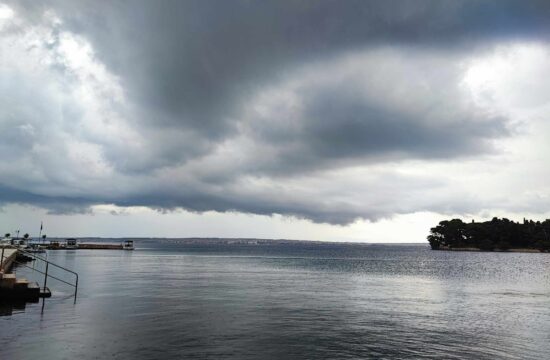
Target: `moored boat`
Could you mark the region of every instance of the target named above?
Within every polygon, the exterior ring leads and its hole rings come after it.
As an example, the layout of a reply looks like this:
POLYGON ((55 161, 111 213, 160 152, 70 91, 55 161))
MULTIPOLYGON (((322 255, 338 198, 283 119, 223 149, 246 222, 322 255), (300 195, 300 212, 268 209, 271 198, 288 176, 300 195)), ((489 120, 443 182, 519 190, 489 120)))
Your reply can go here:
POLYGON ((77 240, 74 238, 69 238, 67 239, 66 240, 65 249, 77 249, 78 247, 77 240))
POLYGON ((44 246, 34 243, 36 244, 31 244, 24 249, 25 252, 30 253, 44 253, 46 252, 44 246))

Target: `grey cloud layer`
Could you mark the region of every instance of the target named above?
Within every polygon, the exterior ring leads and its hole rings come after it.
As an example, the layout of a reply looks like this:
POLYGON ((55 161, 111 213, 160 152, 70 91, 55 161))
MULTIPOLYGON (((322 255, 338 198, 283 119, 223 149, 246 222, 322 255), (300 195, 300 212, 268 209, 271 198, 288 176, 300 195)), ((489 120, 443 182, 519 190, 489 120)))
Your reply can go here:
MULTIPOLYGON (((126 1, 111 3, 61 1, 53 3, 68 28, 89 38, 99 58, 121 77, 124 87, 135 104, 146 113, 144 121, 151 121, 154 126, 180 124, 199 133, 202 137, 216 138, 234 129, 233 116, 238 115, 239 104, 256 92, 258 88, 271 82, 295 64, 307 63, 343 51, 387 43, 446 48, 486 45, 486 40, 516 37, 547 37, 549 27, 550 5, 544 1, 529 1, 528 6, 516 1, 386 1, 382 2, 368 1, 307 1, 301 2, 257 1, 162 1, 126 1)), ((22 3, 27 7, 39 6, 35 13, 47 9, 49 5, 36 5, 32 2, 22 3)))
POLYGON ((464 75, 455 59, 439 52, 419 51, 414 49, 377 48, 367 51, 347 54, 338 59, 307 66, 303 70, 292 73, 286 83, 276 85, 254 100, 245 132, 248 137, 257 138, 258 145, 276 148, 257 168, 267 170, 272 166, 275 172, 282 173, 286 171, 301 172, 317 168, 332 167, 340 162, 358 164, 414 158, 429 159, 441 159, 477 155, 491 151, 490 139, 507 136, 506 119, 494 114, 489 114, 472 103, 461 82, 464 75))
MULTIPOLYGON (((456 202, 455 211, 476 211, 474 202, 447 198, 425 199, 418 195, 435 188, 428 176, 420 181, 385 170, 363 182, 349 184, 349 175, 331 175, 343 168, 363 167, 362 175, 384 162, 451 160, 495 152, 493 141, 511 135, 507 114, 488 113, 471 101, 461 86, 462 62, 472 55, 490 51, 498 42, 522 39, 546 41, 549 33, 550 5, 544 1, 519 2, 515 1, 395 1, 373 2, 310 1, 298 2, 262 1, 87 2, 57 1, 41 3, 23 1, 10 4, 22 20, 7 31, 24 34, 27 28, 43 23, 53 37, 35 57, 65 48, 59 34, 67 32, 90 44, 95 62, 105 66, 106 79, 92 79, 99 70, 84 78, 73 80, 81 68, 53 60, 49 68, 31 77, 11 59, 0 60, 13 67, 2 73, 0 127, 9 140, 0 145, 3 159, 0 194, 1 201, 32 203, 62 211, 96 203, 110 203, 170 209, 181 207, 195 211, 237 211, 264 214, 277 213, 336 223, 422 210, 444 210, 445 203, 456 202), (44 20, 43 12, 51 10, 62 20, 54 26, 44 20), (83 103, 81 91, 92 83, 92 100, 83 103), (117 100, 117 85, 124 94, 117 100)), ((2 52, 13 50, 3 44, 2 52)))

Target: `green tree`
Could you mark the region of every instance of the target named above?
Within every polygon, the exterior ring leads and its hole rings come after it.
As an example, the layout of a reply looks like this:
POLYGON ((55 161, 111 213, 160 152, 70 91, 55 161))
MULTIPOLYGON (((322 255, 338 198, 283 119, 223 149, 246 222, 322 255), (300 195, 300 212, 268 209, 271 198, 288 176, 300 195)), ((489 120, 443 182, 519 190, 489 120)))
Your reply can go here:
POLYGON ((506 250, 513 248, 523 248, 538 249, 542 251, 550 251, 550 218, 542 222, 524 219, 522 223, 512 221, 506 218, 500 219, 496 217, 489 221, 465 223, 459 219, 446 220, 442 221, 435 227, 430 229, 430 233, 427 239, 433 249, 468 247, 474 247, 482 250, 491 251, 495 249, 506 250))
POLYGON ((445 220, 440 222, 437 226, 431 229, 428 239, 432 249, 438 249, 444 246, 451 247, 461 247, 467 244, 468 237, 466 231, 466 225, 461 219, 453 219, 449 221, 445 220))

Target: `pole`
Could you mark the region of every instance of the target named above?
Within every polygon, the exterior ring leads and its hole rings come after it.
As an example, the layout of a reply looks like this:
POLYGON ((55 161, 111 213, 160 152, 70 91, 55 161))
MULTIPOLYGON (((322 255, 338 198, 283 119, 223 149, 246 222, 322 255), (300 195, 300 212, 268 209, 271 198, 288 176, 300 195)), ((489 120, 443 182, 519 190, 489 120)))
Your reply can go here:
POLYGON ((3 270, 3 266, 4 252, 5 247, 3 245, 2 249, 0 263, 0 270, 3 270))
POLYGON ((46 266, 44 280, 43 288, 45 292, 47 282, 48 270, 49 262, 46 262, 46 266))
POLYGON ((76 274, 75 292, 74 297, 74 303, 76 303, 76 300, 78 288, 78 274, 76 274))

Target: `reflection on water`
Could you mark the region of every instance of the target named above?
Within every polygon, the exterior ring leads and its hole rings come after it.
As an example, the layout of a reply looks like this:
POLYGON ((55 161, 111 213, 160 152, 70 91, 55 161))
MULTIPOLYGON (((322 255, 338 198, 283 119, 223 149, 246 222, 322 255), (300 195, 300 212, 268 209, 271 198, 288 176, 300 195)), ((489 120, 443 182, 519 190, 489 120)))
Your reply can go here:
MULTIPOLYGON (((22 309, 11 308, 11 316, 0 317, 0 347, 7 358, 123 358, 257 358, 272 359, 287 358, 304 359, 365 358, 542 359, 549 353, 550 313, 550 254, 524 254, 433 252, 422 246, 355 246, 345 245, 323 246, 187 246, 164 243, 137 243, 135 252, 82 250, 49 252, 49 260, 79 272, 81 278, 77 302, 73 305, 72 288, 53 281, 47 281, 54 295, 44 303, 28 304, 22 309)), ((33 278, 32 270, 21 270, 27 278, 33 278)))

